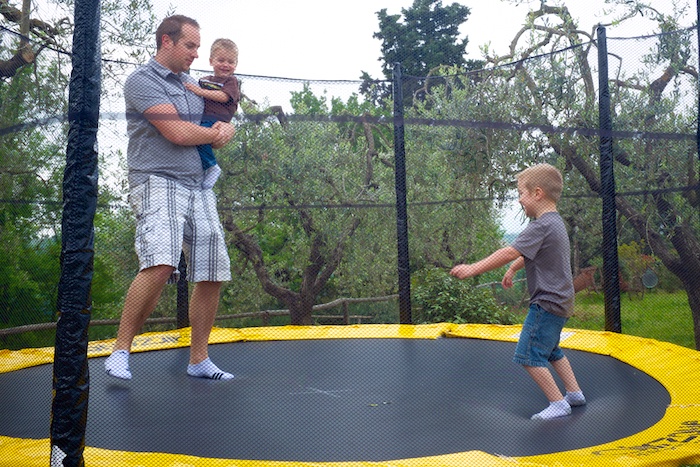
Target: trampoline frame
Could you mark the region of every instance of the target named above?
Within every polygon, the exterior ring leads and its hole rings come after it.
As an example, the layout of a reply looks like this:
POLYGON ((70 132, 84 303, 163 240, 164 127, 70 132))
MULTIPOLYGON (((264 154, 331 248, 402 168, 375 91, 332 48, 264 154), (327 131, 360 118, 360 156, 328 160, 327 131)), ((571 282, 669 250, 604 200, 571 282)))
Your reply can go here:
MULTIPOLYGON (((479 451, 472 451, 420 458, 392 460, 385 462, 344 462, 322 463, 314 462, 214 459, 167 453, 142 453, 108 450, 87 446, 84 453, 86 465, 154 466, 163 467, 232 467, 297 467, 327 465, 338 467, 381 467, 476 466, 504 466, 523 465, 532 467, 573 465, 582 467, 608 465, 669 467, 700 462, 700 352, 665 342, 614 333, 565 328, 562 334, 562 347, 610 356, 643 371, 663 385, 670 395, 671 401, 662 419, 647 429, 628 437, 605 444, 569 451, 540 455, 505 459, 479 451)), ((210 344, 250 341, 374 338, 416 339, 469 338, 516 342, 522 326, 438 323, 426 325, 370 324, 339 326, 293 326, 232 329, 213 328, 210 344)), ((46 465, 50 450, 50 438, 36 440, 0 436, 0 467, 37 467, 46 465)), ((190 327, 166 332, 148 333, 137 336, 133 343, 132 352, 150 351, 190 346, 190 327)), ((53 362, 53 347, 14 351, 0 350, 0 373, 53 362)), ((88 357, 107 356, 111 351, 114 340, 90 342, 88 349, 88 357)))

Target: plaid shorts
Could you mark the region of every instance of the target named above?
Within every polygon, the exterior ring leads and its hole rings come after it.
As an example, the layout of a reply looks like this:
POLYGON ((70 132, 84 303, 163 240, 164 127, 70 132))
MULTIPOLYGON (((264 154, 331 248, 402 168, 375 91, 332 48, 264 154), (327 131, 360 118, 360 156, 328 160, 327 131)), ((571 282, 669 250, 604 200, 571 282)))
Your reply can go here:
POLYGON ((129 194, 129 202, 136 217, 135 249, 138 257, 140 270, 159 265, 168 265, 176 268, 169 282, 176 282, 179 276, 178 265, 183 251, 187 265, 187 279, 191 282, 209 281, 218 282, 231 280, 230 262, 222 226, 218 215, 215 196, 212 190, 191 190, 174 181, 151 175, 146 183, 134 187, 129 194))

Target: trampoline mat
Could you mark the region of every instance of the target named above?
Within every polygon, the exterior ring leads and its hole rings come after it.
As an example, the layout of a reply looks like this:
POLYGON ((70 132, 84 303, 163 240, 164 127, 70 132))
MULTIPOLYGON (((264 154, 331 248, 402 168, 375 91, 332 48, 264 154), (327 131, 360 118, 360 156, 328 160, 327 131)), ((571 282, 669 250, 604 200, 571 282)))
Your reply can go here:
MULTIPOLYGON (((641 371, 614 358, 586 352, 566 350, 589 404, 573 409, 573 416, 547 421, 531 421, 530 416, 547 406, 546 398, 522 368, 511 361, 515 343, 463 338, 433 339, 342 339, 242 342, 210 345, 210 357, 223 369, 237 375, 233 381, 213 381, 188 377, 185 371, 190 349, 183 348, 135 353, 130 358, 133 380, 122 381, 104 375, 104 358, 90 358, 90 395, 86 440, 88 446, 125 451, 162 452, 212 458, 322 462, 393 460, 477 450, 499 455, 519 457, 573 450, 610 442, 644 430, 662 419, 671 397, 661 384, 641 371)), ((40 439, 49 436, 52 366, 46 365, 0 374, 0 436, 40 439)))

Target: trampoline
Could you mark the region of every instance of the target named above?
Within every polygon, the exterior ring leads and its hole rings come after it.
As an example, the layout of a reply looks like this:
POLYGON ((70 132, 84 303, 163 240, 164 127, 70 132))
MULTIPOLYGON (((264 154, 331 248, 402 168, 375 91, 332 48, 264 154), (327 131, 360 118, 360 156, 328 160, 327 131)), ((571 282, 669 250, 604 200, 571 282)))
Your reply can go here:
MULTIPOLYGON (((91 380, 85 455, 86 465, 163 466, 366 466, 434 466, 675 465, 700 461, 700 352, 666 343, 610 333, 565 329, 561 339, 589 402, 573 410, 572 417, 536 422, 528 418, 545 406, 547 401, 522 368, 510 362, 520 326, 434 324, 430 325, 376 325, 213 329, 210 351, 213 361, 237 376, 233 381, 212 381, 188 377, 184 372, 188 357, 189 329, 136 336, 131 361, 134 380, 122 381, 105 376, 102 362, 111 349, 112 341, 92 342, 89 347, 91 380)), ((52 348, 0 352, 0 466, 45 466, 48 459, 51 400, 52 348)))

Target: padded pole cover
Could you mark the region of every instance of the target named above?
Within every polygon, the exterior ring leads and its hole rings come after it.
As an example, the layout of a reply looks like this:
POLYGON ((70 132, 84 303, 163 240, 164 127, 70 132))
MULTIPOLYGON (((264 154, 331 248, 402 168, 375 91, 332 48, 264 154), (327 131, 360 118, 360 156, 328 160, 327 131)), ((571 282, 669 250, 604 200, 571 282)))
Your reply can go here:
POLYGON ((83 454, 85 443, 89 387, 89 376, 87 360, 87 334, 91 310, 91 286, 94 256, 94 232, 93 223, 97 201, 97 133, 99 117, 101 64, 100 45, 100 0, 76 0, 74 12, 74 32, 72 58, 73 67, 70 81, 68 114, 69 128, 63 186, 64 200, 62 224, 61 274, 58 291, 58 306, 59 318, 56 331, 54 363, 52 413, 50 430, 52 467, 84 467, 83 454))

